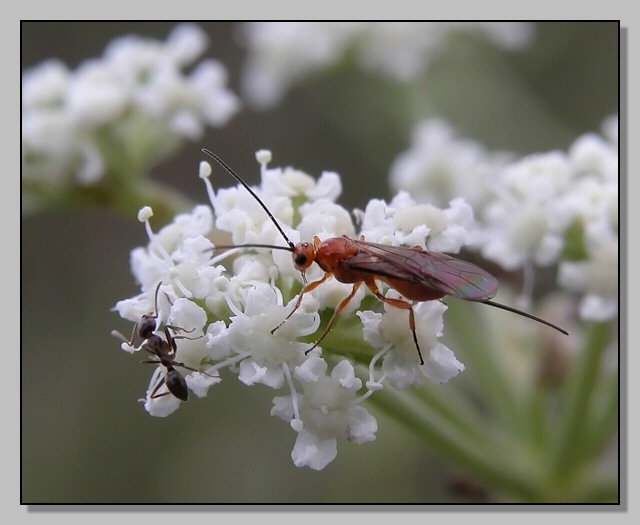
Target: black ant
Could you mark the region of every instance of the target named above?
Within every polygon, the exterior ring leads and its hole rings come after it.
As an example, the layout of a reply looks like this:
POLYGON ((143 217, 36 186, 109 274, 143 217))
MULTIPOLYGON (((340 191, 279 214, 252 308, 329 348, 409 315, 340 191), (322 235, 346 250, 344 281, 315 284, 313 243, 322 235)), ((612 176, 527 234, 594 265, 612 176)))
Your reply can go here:
POLYGON ((186 336, 180 336, 172 335, 170 330, 176 332, 191 332, 180 327, 169 325, 164 326, 165 339, 153 332, 157 329, 158 307, 158 294, 162 281, 155 289, 155 313, 144 314, 135 325, 129 341, 117 331, 113 330, 111 334, 121 339, 128 345, 132 347, 136 332, 144 341, 140 347, 158 359, 143 360, 141 363, 154 363, 159 364, 167 369, 167 373, 155 386, 150 395, 151 400, 171 394, 183 402, 188 400, 188 389, 185 377, 174 367, 179 367, 196 372, 200 371, 175 360, 177 348, 176 339, 193 339, 186 336), (157 394, 158 390, 164 383, 168 391, 157 394))
POLYGON ((172 336, 170 329, 177 330, 184 330, 177 327, 169 326, 165 326, 164 330, 166 341, 161 336, 152 333, 147 339, 141 348, 158 358, 141 361, 141 363, 154 363, 162 365, 167 369, 167 373, 155 386, 150 395, 151 400, 170 394, 172 394, 181 401, 187 401, 188 397, 188 389, 185 377, 173 367, 181 367, 190 371, 199 372, 199 370, 188 366, 183 363, 175 361, 176 352, 177 348, 176 343, 176 338, 188 338, 185 336, 172 336), (164 383, 169 391, 157 394, 157 392, 164 383))

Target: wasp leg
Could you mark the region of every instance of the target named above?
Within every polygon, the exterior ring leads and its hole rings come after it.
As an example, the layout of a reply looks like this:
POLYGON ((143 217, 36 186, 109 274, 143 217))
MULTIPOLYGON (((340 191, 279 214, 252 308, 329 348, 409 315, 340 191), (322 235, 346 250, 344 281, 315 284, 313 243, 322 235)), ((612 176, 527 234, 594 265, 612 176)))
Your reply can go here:
POLYGON ((338 317, 341 312, 348 304, 355 295, 360 287, 363 281, 359 281, 354 283, 353 287, 349 295, 343 299, 340 303, 336 308, 325 329, 325 330, 319 339, 314 343, 312 347, 305 351, 305 354, 307 354, 312 350, 318 346, 319 344, 331 330, 338 317))
POLYGON ((295 304, 294 307, 284 320, 279 323, 276 327, 271 330, 272 335, 278 329, 291 317, 301 304, 302 299, 305 294, 313 290, 321 284, 325 282, 332 274, 330 272, 326 272, 324 276, 320 279, 311 283, 307 284, 301 291, 295 304))
POLYGON ((404 309, 409 311, 409 325, 420 360, 420 364, 424 366, 424 362, 419 345, 415 328, 415 317, 413 308, 411 303, 401 299, 388 298, 381 294, 372 278, 371 280, 365 281, 367 286, 378 299, 397 308, 404 309))

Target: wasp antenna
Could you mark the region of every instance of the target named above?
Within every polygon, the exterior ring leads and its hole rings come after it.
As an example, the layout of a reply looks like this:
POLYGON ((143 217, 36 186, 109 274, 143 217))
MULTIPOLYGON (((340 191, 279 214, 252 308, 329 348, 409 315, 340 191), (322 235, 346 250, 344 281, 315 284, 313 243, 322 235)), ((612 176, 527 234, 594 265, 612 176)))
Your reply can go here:
POLYGON ((215 246, 210 250, 226 250, 238 248, 265 248, 275 250, 285 250, 291 252, 295 247, 286 246, 282 246, 263 244, 259 244, 251 243, 253 244, 231 245, 219 245, 215 246))
POLYGON ((490 300, 484 300, 479 302, 514 313, 533 320, 548 326, 566 335, 570 335, 567 331, 545 320, 523 311, 507 306, 503 304, 494 302, 490 300))
POLYGON ((274 224, 289 246, 291 251, 296 247, 291 240, 287 237, 282 228, 271 213, 266 206, 245 181, 241 179, 239 175, 218 156, 209 150, 202 147, 202 152, 203 152, 211 157, 219 164, 233 177, 251 194, 264 210, 274 224))

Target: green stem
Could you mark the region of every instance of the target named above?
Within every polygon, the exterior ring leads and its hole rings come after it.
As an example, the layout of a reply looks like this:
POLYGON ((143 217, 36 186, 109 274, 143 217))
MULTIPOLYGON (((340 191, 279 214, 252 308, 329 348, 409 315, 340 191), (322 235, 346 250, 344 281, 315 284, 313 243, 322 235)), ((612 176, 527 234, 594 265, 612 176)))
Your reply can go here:
POLYGON ((135 218, 138 212, 142 206, 149 206, 153 209, 154 215, 154 223, 159 228, 171 222, 177 214, 188 212, 193 209, 194 203, 185 196, 167 185, 150 180, 140 181, 134 192, 127 195, 119 193, 113 203, 113 208, 126 216, 135 218))
POLYGON ((457 394, 454 386, 436 385, 426 385, 413 391, 413 395, 440 417, 447 421, 449 425, 470 438, 477 439, 483 439, 485 435, 485 429, 483 423, 479 420, 477 412, 469 405, 467 398, 457 394), (451 409, 455 406, 455 410, 451 409))
POLYGON ((585 481, 581 489, 582 501, 593 503, 615 503, 619 502, 619 477, 610 473, 594 472, 593 475, 586 475, 582 477, 585 481))
POLYGON ((612 436, 618 428, 619 420, 619 385, 617 373, 612 377, 606 376, 604 380, 605 384, 606 390, 603 394, 603 401, 602 405, 596 413, 590 418, 593 422, 593 431, 589 443, 590 447, 585 451, 588 456, 592 457, 601 452, 604 447, 610 442, 612 436))
POLYGON ((483 315, 472 310, 481 307, 481 305, 451 301, 445 319, 448 332, 455 334, 455 346, 451 346, 457 354, 459 349, 464 352, 463 358, 467 366, 468 372, 477 382, 477 390, 482 393, 482 401, 486 404, 486 408, 506 427, 518 432, 524 428, 522 405, 515 390, 514 381, 510 378, 509 374, 500 363, 500 355, 512 349, 504 348, 510 344, 496 336, 496 331, 489 321, 493 319, 491 311, 483 315), (470 317, 475 317, 477 321, 468 321, 470 317))
POLYGON ((593 323, 588 326, 584 348, 581 351, 569 377, 561 400, 562 406, 556 426, 555 439, 551 446, 551 461, 552 475, 556 482, 560 483, 579 465, 585 446, 577 446, 590 438, 591 426, 588 414, 594 386, 601 366, 603 354, 608 345, 611 328, 611 323, 593 323))
POLYGON ((531 456, 501 438, 478 432, 460 432, 459 426, 455 424, 456 417, 442 415, 442 406, 435 410, 422 399, 408 391, 397 391, 391 388, 386 388, 371 398, 371 403, 388 414, 395 420, 404 425, 440 454, 510 497, 525 501, 533 501, 537 492, 532 474, 535 470, 535 463, 527 461, 531 456))

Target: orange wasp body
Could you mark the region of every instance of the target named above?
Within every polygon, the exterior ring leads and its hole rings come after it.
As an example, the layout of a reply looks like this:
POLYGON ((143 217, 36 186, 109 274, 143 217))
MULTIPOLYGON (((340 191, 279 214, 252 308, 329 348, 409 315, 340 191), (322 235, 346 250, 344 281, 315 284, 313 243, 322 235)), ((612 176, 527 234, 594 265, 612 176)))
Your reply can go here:
POLYGON ((421 364, 425 364, 416 337, 414 312, 410 300, 419 302, 441 299, 447 295, 470 301, 484 303, 537 321, 568 335, 565 330, 543 319, 491 300, 497 291, 498 283, 496 278, 476 265, 442 253, 429 252, 419 247, 406 247, 385 245, 366 241, 363 237, 356 241, 345 236, 329 238, 323 241, 315 236, 311 242, 292 243, 264 204, 247 184, 220 158, 208 150, 201 150, 213 158, 255 197, 286 241, 289 246, 279 246, 260 244, 249 244, 237 246, 219 246, 214 249, 222 249, 242 247, 253 247, 286 250, 291 252, 294 266, 302 273, 315 261, 325 273, 321 279, 305 284, 298 297, 294 307, 285 319, 270 332, 274 333, 298 309, 305 294, 315 289, 332 276, 342 283, 353 284, 352 291, 339 304, 320 338, 307 352, 315 348, 330 331, 338 316, 354 296, 363 282, 379 300, 396 307, 409 311, 409 325, 421 364), (383 282, 408 300, 385 297, 378 288, 375 280, 383 282))

